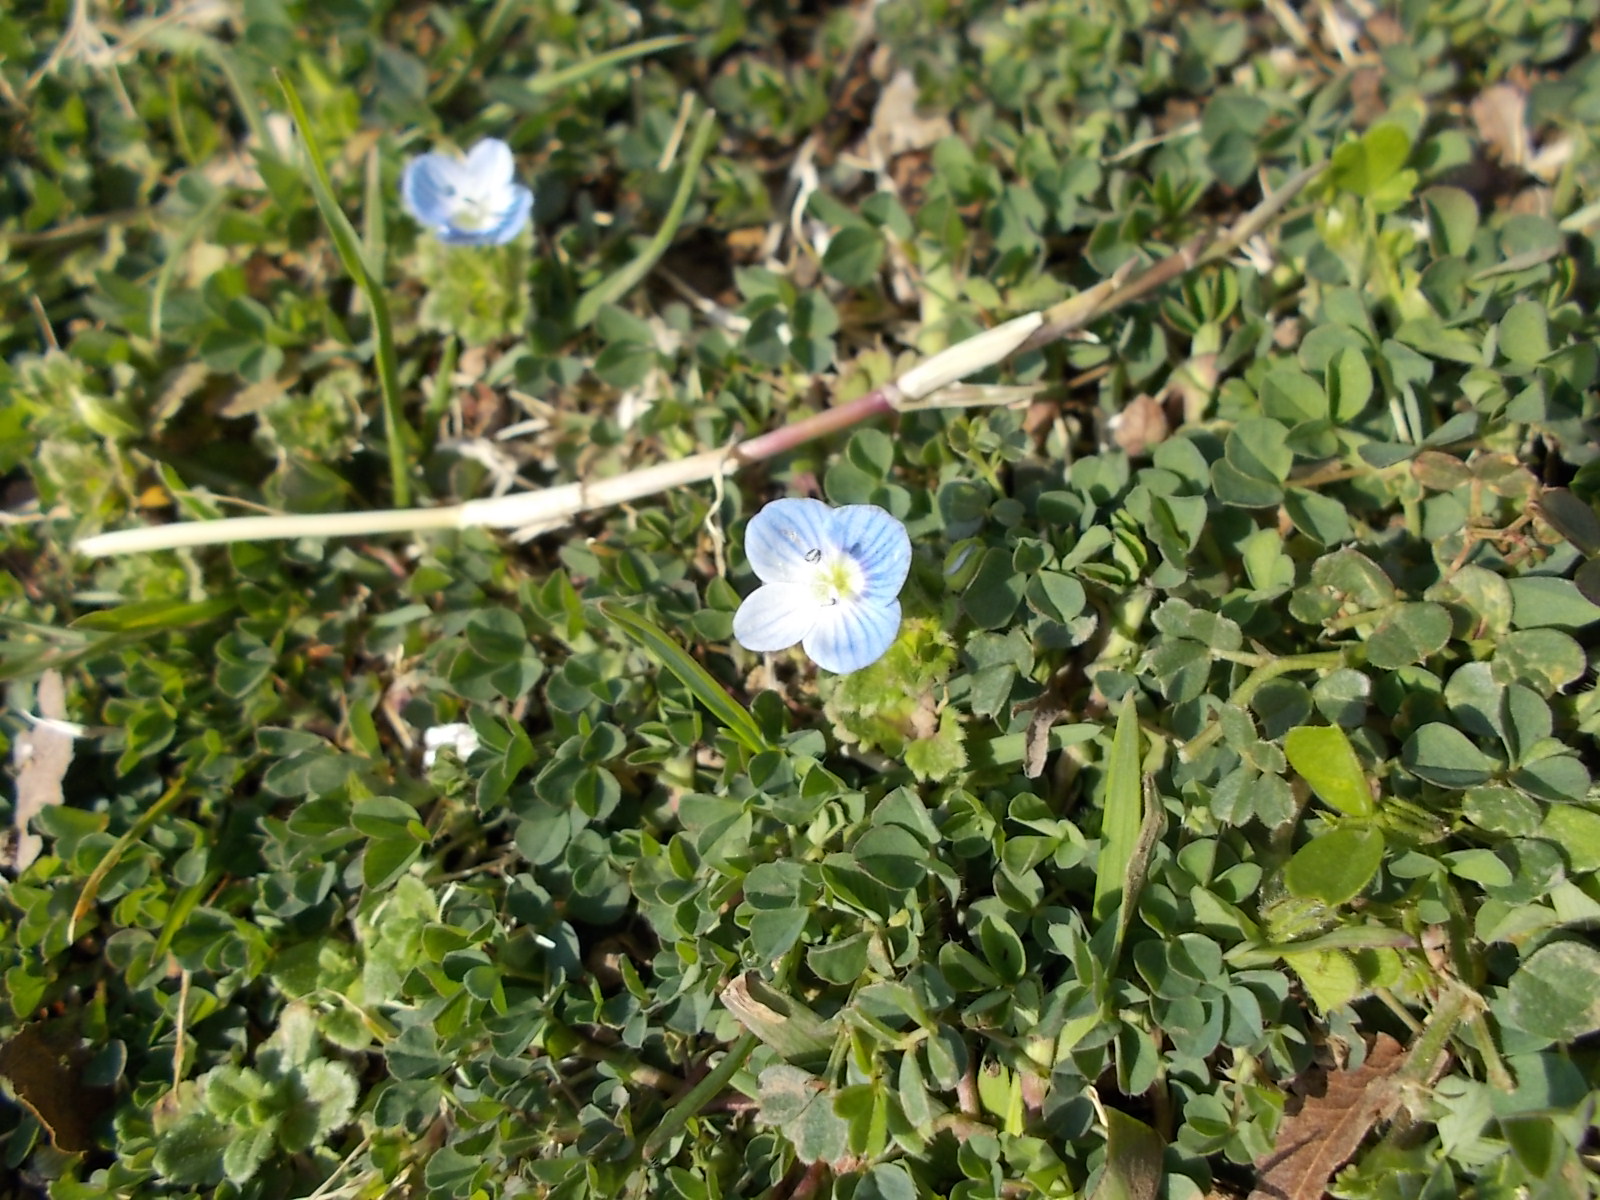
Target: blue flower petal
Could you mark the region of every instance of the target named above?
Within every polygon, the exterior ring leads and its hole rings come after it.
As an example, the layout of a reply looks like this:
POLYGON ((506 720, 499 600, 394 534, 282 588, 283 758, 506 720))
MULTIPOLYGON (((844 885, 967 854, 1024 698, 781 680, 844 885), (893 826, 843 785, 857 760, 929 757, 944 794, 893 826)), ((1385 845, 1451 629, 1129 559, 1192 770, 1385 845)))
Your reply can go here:
POLYGON ((803 640, 803 649, 820 667, 838 674, 844 674, 869 666, 883 656, 897 637, 901 619, 901 606, 897 599, 884 603, 865 601, 845 601, 820 609, 815 627, 803 640))
POLYGON ((514 239, 528 222, 532 210, 533 194, 528 187, 514 183, 510 189, 511 201, 499 223, 485 231, 489 244, 502 245, 514 239))
POLYGON ((402 198, 407 209, 420 224, 437 229, 448 226, 453 211, 452 202, 459 189, 460 165, 454 160, 436 153, 429 153, 412 160, 406 167, 401 182, 402 198))
POLYGON ((490 193, 504 188, 512 182, 515 174, 515 164, 511 150, 504 141, 494 138, 484 138, 477 143, 467 155, 462 167, 471 189, 481 194, 490 193))
POLYGON ((829 535, 834 510, 822 502, 814 499, 782 498, 767 504, 749 522, 746 531, 745 553, 757 575, 765 582, 807 583, 815 577, 816 565, 835 545, 829 535))
POLYGON ((862 597, 881 602, 897 597, 905 583, 912 556, 911 543, 904 524, 885 510, 875 505, 846 505, 833 512, 829 531, 833 544, 859 564, 864 577, 862 597))
POLYGON ((735 639, 749 651, 770 652, 785 649, 800 641, 812 631, 822 610, 812 589, 798 584, 770 583, 759 588, 743 601, 734 618, 733 631, 735 639))

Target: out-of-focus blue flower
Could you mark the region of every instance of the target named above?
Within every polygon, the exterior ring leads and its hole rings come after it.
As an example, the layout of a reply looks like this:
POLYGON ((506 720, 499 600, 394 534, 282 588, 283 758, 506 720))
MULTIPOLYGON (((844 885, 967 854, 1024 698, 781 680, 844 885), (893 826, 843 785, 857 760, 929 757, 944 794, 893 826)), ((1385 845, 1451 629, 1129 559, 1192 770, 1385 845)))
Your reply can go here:
POLYGON ((464 160, 432 152, 412 160, 404 170, 401 186, 403 202, 412 216, 446 243, 468 245, 502 245, 513 239, 529 220, 533 198, 530 190, 515 180, 515 165, 509 146, 498 139, 486 138, 475 145, 464 160))
POLYGON ((787 498, 771 502, 751 519, 746 534, 746 556, 764 584, 743 601, 732 624, 735 639, 747 649, 760 652, 779 651, 799 642, 807 654, 823 669, 842 674, 865 668, 883 655, 896 638, 901 620, 900 594, 909 570, 912 549, 904 524, 876 505, 850 505, 835 509, 818 500, 787 498))

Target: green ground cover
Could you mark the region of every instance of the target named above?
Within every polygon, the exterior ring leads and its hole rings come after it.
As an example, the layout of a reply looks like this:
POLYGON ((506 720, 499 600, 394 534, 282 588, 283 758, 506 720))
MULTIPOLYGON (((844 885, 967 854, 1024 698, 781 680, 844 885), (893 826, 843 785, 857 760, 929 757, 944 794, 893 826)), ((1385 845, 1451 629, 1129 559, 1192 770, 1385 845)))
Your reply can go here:
POLYGON ((147 7, 58 0, 0 12, 1 733, 12 762, 0 914, 0 1148, 8 1196, 854 1198, 1567 1197, 1595 1190, 1600 886, 1598 699, 1600 74, 1597 0, 863 4, 209 0, 147 7), (751 517, 779 496, 881 506, 913 546, 897 640, 877 662, 843 676, 737 644, 734 614, 759 581, 747 550, 751 517), (530 224, 501 246, 447 245, 401 202, 407 163, 503 138, 534 197, 530 224), (346 532, 100 556, 81 547, 100 532, 251 515, 368 514, 414 506, 433 512, 346 532), (547 498, 531 529, 445 528, 439 509, 526 491, 547 498), (970 359, 928 396, 918 362, 970 359))

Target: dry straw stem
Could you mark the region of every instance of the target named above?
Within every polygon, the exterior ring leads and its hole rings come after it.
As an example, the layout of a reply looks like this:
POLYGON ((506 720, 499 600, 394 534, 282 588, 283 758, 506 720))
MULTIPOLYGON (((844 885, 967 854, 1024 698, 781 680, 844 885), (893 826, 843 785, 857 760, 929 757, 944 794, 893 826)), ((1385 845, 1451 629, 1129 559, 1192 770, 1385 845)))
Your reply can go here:
POLYGON ((262 516, 176 523, 100 534, 80 540, 76 549, 89 556, 104 556, 247 541, 361 536, 443 529, 487 528, 548 530, 566 524, 581 515, 738 472, 742 467, 784 454, 804 444, 883 415, 936 405, 938 391, 1021 352, 1046 345, 1198 268, 1226 256, 1272 223, 1282 211, 1323 169, 1321 164, 1301 170, 1230 228, 1217 235, 1195 239, 1135 276, 1130 267, 1045 311, 1023 315, 936 354, 893 381, 853 401, 732 446, 650 466, 618 476, 443 507, 309 515, 262 516))

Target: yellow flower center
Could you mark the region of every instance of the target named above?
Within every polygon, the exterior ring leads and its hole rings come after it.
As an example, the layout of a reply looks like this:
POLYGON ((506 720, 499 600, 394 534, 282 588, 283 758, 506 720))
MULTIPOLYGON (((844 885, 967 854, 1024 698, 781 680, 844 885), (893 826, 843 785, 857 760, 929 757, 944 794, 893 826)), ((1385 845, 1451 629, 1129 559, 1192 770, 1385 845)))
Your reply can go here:
POLYGON ((829 606, 856 598, 864 582, 860 568, 849 556, 840 555, 825 563, 819 564, 813 584, 820 605, 829 606))

